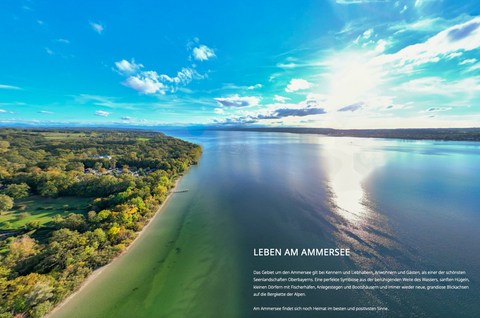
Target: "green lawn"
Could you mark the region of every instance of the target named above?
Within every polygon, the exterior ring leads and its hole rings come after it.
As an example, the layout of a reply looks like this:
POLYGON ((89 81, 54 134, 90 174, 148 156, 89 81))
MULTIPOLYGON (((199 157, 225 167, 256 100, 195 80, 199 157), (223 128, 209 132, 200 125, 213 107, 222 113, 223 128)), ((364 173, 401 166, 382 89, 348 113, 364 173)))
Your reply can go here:
POLYGON ((40 133, 43 135, 48 139, 58 139, 75 138, 84 137, 87 135, 84 133, 57 133, 51 132, 53 133, 47 132, 49 133, 40 133))
POLYGON ((25 224, 31 221, 40 221, 43 226, 50 226, 52 217, 58 213, 62 216, 66 216, 70 213, 81 213, 86 215, 88 211, 88 205, 92 202, 92 198, 71 197, 49 198, 38 196, 32 196, 15 201, 14 209, 6 213, 4 212, 0 217, 0 230, 7 230, 1 226, 3 222, 10 221, 13 230, 21 227, 25 224), (28 212, 31 216, 19 220, 18 217, 23 212, 28 212), (26 205, 25 210, 18 209, 19 205, 26 205))
POLYGON ((137 138, 137 140, 142 141, 148 141, 152 138, 137 138))

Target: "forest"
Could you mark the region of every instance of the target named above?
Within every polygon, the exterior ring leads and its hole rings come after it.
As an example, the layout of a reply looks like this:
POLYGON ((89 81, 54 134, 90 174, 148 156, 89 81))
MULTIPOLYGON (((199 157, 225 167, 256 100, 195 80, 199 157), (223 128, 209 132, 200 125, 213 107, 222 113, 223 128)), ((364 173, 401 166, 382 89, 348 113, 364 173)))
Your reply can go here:
POLYGON ((158 209, 179 177, 192 165, 197 163, 202 151, 200 146, 155 132, 128 130, 62 129, 17 129, 5 128, 0 131, 0 318, 21 317, 41 317, 75 290, 92 271, 108 263, 128 247, 158 209))

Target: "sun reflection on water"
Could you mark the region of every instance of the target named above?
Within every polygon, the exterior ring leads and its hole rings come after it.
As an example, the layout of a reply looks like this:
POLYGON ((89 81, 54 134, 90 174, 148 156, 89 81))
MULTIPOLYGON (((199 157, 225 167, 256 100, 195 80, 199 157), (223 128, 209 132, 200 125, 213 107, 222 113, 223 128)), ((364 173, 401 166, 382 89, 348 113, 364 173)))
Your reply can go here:
POLYGON ((347 221, 358 225, 366 221, 371 217, 371 210, 366 204, 367 198, 367 194, 364 188, 364 181, 376 167, 384 164, 385 160, 381 154, 373 151, 368 146, 368 141, 358 139, 353 141, 351 138, 335 138, 335 143, 326 143, 325 146, 327 157, 329 180, 330 178, 329 186, 333 194, 333 200, 336 207, 336 212, 347 221))
POLYGON ((328 177, 326 188, 329 194, 328 204, 335 216, 330 219, 331 224, 337 229, 332 233, 340 246, 348 246, 353 250, 351 260, 360 268, 387 268, 396 262, 394 258, 384 255, 387 250, 394 254, 400 251, 405 254, 404 250, 395 240, 390 228, 390 221, 376 206, 375 199, 369 190, 374 171, 385 165, 390 158, 388 153, 381 151, 382 146, 392 145, 392 141, 384 141, 371 139, 349 138, 325 138, 321 141, 324 162, 327 168, 326 173, 328 177))

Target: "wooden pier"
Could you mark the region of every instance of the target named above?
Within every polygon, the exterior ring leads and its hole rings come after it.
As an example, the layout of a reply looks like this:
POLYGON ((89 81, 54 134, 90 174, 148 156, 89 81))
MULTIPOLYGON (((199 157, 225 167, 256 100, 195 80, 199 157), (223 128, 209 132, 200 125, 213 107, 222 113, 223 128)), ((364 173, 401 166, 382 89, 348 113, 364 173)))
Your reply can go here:
POLYGON ((182 190, 178 190, 170 191, 168 192, 173 194, 176 193, 181 193, 188 192, 188 189, 184 189, 182 190))

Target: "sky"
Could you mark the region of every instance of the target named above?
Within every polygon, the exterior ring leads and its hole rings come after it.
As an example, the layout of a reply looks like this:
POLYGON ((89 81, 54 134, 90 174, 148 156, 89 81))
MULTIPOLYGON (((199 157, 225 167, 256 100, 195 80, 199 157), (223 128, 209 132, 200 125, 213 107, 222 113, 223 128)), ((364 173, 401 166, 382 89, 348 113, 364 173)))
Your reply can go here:
POLYGON ((476 1, 423 0, 393 1, 370 0, 264 1, 78 1, 5 0, 0 3, 0 126, 26 125, 43 126, 198 127, 311 127, 344 129, 387 128, 480 127, 480 7, 476 1))

